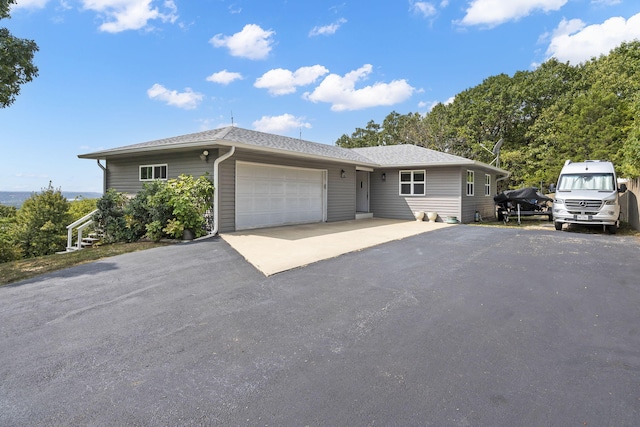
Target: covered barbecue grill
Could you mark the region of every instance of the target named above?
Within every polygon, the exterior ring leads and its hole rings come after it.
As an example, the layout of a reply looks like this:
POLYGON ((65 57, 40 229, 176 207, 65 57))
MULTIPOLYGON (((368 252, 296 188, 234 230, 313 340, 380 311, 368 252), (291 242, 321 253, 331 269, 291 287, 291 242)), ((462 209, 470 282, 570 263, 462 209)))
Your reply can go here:
POLYGON ((498 220, 508 222, 510 217, 517 217, 520 225, 520 217, 525 216, 543 215, 548 216, 549 221, 553 220, 552 207, 553 199, 542 194, 534 186, 520 189, 504 191, 493 198, 496 205, 496 212, 498 220))

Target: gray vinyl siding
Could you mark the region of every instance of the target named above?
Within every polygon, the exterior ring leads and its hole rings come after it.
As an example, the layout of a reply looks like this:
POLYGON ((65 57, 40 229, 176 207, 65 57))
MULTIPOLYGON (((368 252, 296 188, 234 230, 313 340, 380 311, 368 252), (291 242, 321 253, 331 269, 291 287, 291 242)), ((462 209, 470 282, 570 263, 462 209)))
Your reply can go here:
POLYGON ((350 220, 355 219, 356 207, 356 170, 354 166, 346 165, 334 165, 329 168, 327 180, 328 189, 327 194, 328 201, 327 212, 327 222, 350 220), (341 170, 345 170, 345 178, 341 177, 341 170))
POLYGON ((174 153, 152 154, 131 156, 114 158, 109 158, 106 163, 107 170, 106 177, 106 187, 115 189, 116 191, 129 194, 135 194, 142 189, 144 182, 139 180, 139 167, 142 165, 148 165, 167 164, 167 179, 176 178, 181 174, 187 174, 196 177, 202 176, 208 172, 212 178, 213 170, 213 162, 216 156, 217 149, 209 149, 209 160, 206 162, 198 158, 203 150, 186 151, 174 153))
POLYGON ((433 211, 438 214, 438 221, 443 221, 449 216, 460 217, 461 208, 460 191, 461 174, 459 167, 433 168, 424 168, 416 167, 402 170, 426 170, 426 196, 405 196, 399 194, 399 169, 379 169, 371 173, 370 186, 370 209, 375 217, 414 220, 414 211, 422 211, 426 212, 433 211), (386 180, 382 180, 381 174, 386 173, 386 180))
POLYGON ((289 158, 280 156, 237 150, 235 154, 220 164, 220 182, 222 190, 219 196, 220 207, 219 232, 229 232, 235 230, 235 175, 236 161, 240 161, 324 170, 327 171, 327 222, 355 219, 355 167, 336 163, 318 162, 320 161, 289 158), (341 172, 344 168, 347 178, 341 178, 341 172))
POLYGON ((476 210, 481 215, 483 219, 493 219, 495 215, 495 205, 492 197, 496 194, 496 175, 483 169, 473 168, 464 168, 461 173, 462 179, 462 184, 461 188, 462 194, 462 214, 460 220, 465 223, 474 222, 476 210), (466 196, 466 174, 467 170, 474 170, 474 196, 466 196), (491 188, 490 195, 485 196, 485 174, 491 175, 491 188))

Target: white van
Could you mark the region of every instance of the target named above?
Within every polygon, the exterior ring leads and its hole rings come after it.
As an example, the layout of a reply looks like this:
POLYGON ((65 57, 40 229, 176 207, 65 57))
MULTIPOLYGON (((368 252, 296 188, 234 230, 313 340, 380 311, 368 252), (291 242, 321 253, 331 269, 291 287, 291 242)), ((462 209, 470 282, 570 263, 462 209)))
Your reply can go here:
POLYGON ((553 205, 553 219, 556 230, 562 230, 563 224, 602 225, 609 233, 614 234, 619 226, 620 208, 618 193, 626 192, 626 187, 623 183, 618 189, 616 176, 613 164, 607 161, 593 160, 588 160, 584 162, 573 162, 567 160, 560 174, 555 191, 555 197, 553 205))

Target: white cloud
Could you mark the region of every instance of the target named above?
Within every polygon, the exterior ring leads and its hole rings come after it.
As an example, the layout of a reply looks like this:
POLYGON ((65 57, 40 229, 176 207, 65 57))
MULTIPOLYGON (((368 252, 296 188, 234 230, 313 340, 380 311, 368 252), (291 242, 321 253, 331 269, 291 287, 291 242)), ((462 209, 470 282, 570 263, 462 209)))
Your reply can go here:
POLYGON ((48 2, 50 0, 17 0, 16 4, 11 5, 11 9, 17 9, 21 8, 28 9, 33 9, 44 8, 48 2))
POLYGON ((238 14, 242 12, 242 8, 241 7, 236 5, 237 4, 232 4, 228 6, 228 9, 229 13, 234 14, 238 14))
POLYGON ((302 67, 294 72, 280 68, 270 70, 257 79, 254 85, 257 88, 267 89, 271 95, 282 95, 294 93, 297 87, 307 85, 315 82, 320 77, 328 73, 328 69, 320 65, 313 65, 315 66, 302 67))
POLYGON ((359 89, 355 89, 355 84, 369 75, 373 69, 369 63, 362 67, 343 76, 332 74, 328 75, 313 92, 304 94, 304 98, 313 102, 326 102, 332 104, 331 111, 358 110, 378 106, 388 106, 405 101, 412 95, 415 89, 408 84, 406 80, 395 80, 389 83, 378 83, 359 89))
POLYGON ((640 12, 627 20, 622 17, 613 17, 600 24, 586 26, 582 21, 576 19, 568 21, 564 19, 553 32, 549 46, 546 53, 549 58, 554 57, 561 62, 568 61, 575 65, 595 57, 606 54, 623 42, 640 38, 640 12))
POLYGON ((339 20, 334 23, 324 26, 316 26, 309 32, 309 36, 330 35, 335 34, 340 27, 348 21, 344 18, 340 18, 339 20))
POLYGON ((215 47, 225 47, 229 49, 231 55, 256 60, 266 58, 272 49, 274 31, 268 30, 263 30, 260 26, 253 24, 247 24, 241 31, 230 36, 219 34, 215 35, 209 42, 215 47))
POLYGON ((128 30, 136 30, 146 27, 151 20, 159 20, 166 22, 174 23, 178 19, 177 8, 173 0, 165 0, 162 5, 163 11, 161 12, 159 8, 154 5, 157 3, 152 0, 82 0, 84 9, 94 11, 102 15, 106 21, 98 28, 102 31, 112 33, 116 33, 128 30))
POLYGON ((264 132, 273 133, 285 133, 291 129, 308 128, 312 127, 310 123, 304 121, 304 117, 296 117, 290 114, 285 114, 278 116, 264 116, 260 119, 253 122, 254 129, 264 132))
POLYGON ((622 3, 622 0, 592 0, 591 2, 592 4, 608 6, 616 5, 622 3))
POLYGON ((48 178, 50 177, 46 174, 38 173, 34 173, 26 172, 28 173, 19 172, 15 174, 15 177, 22 178, 26 178, 30 179, 34 178, 39 179, 48 178))
POLYGON ((468 8, 464 17, 459 23, 463 25, 484 25, 492 27, 513 20, 517 20, 530 14, 535 11, 540 10, 546 12, 558 10, 566 4, 569 0, 510 0, 506 1, 502 0, 473 0, 468 8))
POLYGON ((227 85, 231 83, 236 80, 242 80, 243 78, 241 74, 236 72, 230 72, 225 69, 219 72, 215 73, 207 77, 206 80, 212 82, 227 85))
POLYGON ((162 101, 166 102, 169 105, 184 109, 195 109, 199 103, 203 100, 204 95, 196 92, 189 88, 186 88, 185 91, 180 93, 174 90, 170 90, 159 84, 154 84, 151 88, 146 91, 150 99, 162 101))
POLYGON ((437 11, 436 7, 432 3, 421 1, 416 1, 410 0, 410 6, 411 4, 410 10, 415 13, 421 14, 424 17, 429 17, 435 15, 437 11))

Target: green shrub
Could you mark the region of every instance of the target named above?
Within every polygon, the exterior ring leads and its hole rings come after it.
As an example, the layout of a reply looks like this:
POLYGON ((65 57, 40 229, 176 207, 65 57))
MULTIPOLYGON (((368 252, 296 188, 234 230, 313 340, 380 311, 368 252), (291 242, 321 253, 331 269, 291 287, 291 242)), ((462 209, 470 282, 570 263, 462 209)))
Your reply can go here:
POLYGON ((0 204, 0 218, 15 218, 17 214, 17 208, 13 206, 8 206, 0 204))
MULTIPOLYGON (((0 263, 17 260, 22 258, 22 249, 16 244, 15 235, 16 222, 15 207, 13 216, 0 216, 0 263)), ((0 204, 0 208, 5 207, 0 204)))
POLYGON ((69 208, 68 212, 73 221, 77 220, 83 217, 91 212, 96 209, 97 199, 87 199, 81 196, 74 198, 74 200, 69 202, 69 208))
POLYGON ((123 194, 118 192, 113 189, 109 189, 96 203, 97 212, 93 216, 96 229, 100 230, 103 234, 102 240, 106 243, 111 243, 125 241, 129 241, 130 234, 127 228, 125 216, 125 207, 127 203, 127 197, 123 194))
POLYGON ((63 195, 60 189, 54 189, 50 183, 48 188, 43 189, 41 193, 35 193, 23 203, 22 207, 17 211, 15 231, 15 242, 25 257, 33 257, 51 254, 65 249, 67 237, 66 226, 72 222, 68 212, 69 208, 69 203, 63 195))
POLYGON ((165 205, 154 207, 150 206, 149 199, 162 190, 165 182, 157 180, 152 182, 144 184, 142 189, 134 198, 130 200, 125 209, 126 223, 133 240, 138 240, 146 235, 157 241, 161 236, 157 236, 153 233, 153 237, 149 235, 147 225, 154 221, 163 218, 170 218, 170 208, 165 205))
POLYGON ((188 175, 181 175, 177 178, 164 181, 157 180, 143 185, 143 189, 131 200, 111 188, 97 203, 98 212, 94 216, 94 220, 105 235, 105 242, 125 241, 129 242, 138 240, 144 236, 157 241, 164 237, 182 238, 185 230, 191 230, 197 238, 206 234, 204 213, 210 208, 214 187, 207 175, 195 179, 188 175))
MULTIPOLYGON (((193 232, 196 238, 206 234, 204 214, 210 206, 213 195, 214 187, 212 183, 206 175, 195 179, 191 176, 182 174, 178 178, 168 180, 163 188, 150 198, 149 205, 156 209, 166 206, 171 207, 171 218, 157 218, 153 219, 163 225, 162 231, 167 235, 176 238, 182 238, 184 231, 189 230, 193 232)), ((158 223, 151 228, 157 233, 158 223)))

